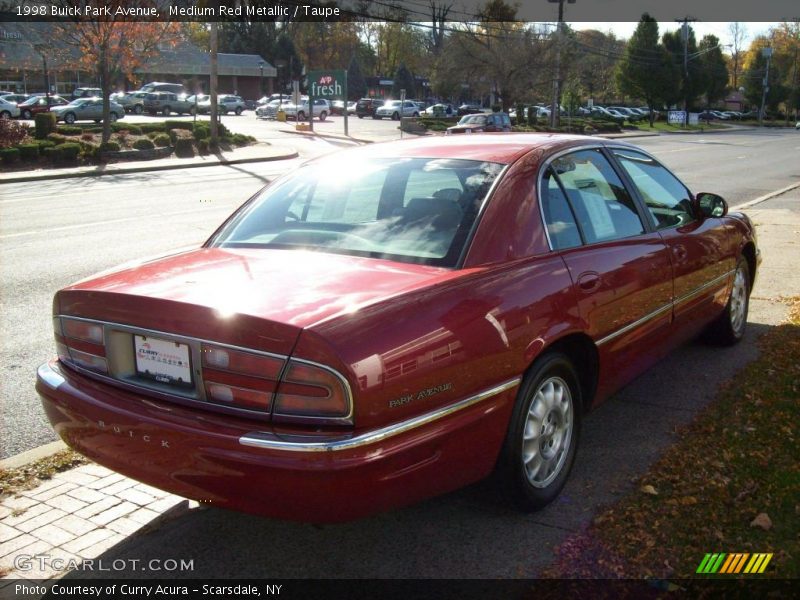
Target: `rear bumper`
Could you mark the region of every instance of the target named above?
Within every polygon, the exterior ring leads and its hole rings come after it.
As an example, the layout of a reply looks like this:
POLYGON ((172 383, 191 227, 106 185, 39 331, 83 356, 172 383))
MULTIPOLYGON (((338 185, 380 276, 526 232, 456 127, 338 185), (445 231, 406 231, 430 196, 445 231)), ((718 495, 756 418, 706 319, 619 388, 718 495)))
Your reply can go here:
POLYGON ((458 488, 484 477, 493 467, 506 430, 518 380, 505 383, 474 397, 472 402, 420 423, 403 422, 410 427, 397 431, 392 427, 336 438, 285 436, 275 432, 266 424, 199 411, 127 392, 78 374, 55 361, 39 367, 36 386, 48 418, 61 438, 71 447, 100 464, 135 479, 185 497, 233 509, 283 519, 318 523, 346 521, 394 508, 458 488))

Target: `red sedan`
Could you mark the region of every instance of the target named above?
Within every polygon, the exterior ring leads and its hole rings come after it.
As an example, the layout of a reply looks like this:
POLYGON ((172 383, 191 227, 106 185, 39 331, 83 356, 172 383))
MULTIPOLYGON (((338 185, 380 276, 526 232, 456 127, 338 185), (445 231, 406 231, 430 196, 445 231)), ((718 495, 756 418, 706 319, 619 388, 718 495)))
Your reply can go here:
POLYGON ((66 105, 68 101, 57 95, 49 95, 49 104, 47 96, 32 96, 25 101, 19 104, 22 119, 32 119, 34 115, 43 112, 48 112, 52 107, 66 105))
POLYGON ((60 436, 75 450, 125 475, 189 498, 272 517, 313 522, 342 521, 401 506, 475 482, 496 470, 509 496, 525 510, 538 509, 556 498, 570 472, 578 443, 582 415, 687 339, 705 330, 726 345, 739 341, 745 329, 749 296, 760 260, 753 224, 741 213, 728 214, 725 200, 712 193, 694 194, 650 154, 625 143, 574 136, 490 134, 423 139, 362 147, 319 159, 273 182, 234 213, 201 248, 101 274, 57 292, 52 308, 58 358, 39 367, 37 385, 47 415, 60 436))

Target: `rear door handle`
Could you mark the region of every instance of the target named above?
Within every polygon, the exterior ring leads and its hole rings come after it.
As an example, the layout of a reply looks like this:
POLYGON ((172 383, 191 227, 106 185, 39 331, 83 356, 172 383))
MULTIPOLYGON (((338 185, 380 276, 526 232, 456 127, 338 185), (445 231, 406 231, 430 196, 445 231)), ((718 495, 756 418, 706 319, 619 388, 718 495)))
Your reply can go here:
POLYGON ((599 287, 601 279, 599 274, 595 272, 587 272, 580 275, 578 279, 578 287, 584 292, 591 292, 595 290, 599 287))

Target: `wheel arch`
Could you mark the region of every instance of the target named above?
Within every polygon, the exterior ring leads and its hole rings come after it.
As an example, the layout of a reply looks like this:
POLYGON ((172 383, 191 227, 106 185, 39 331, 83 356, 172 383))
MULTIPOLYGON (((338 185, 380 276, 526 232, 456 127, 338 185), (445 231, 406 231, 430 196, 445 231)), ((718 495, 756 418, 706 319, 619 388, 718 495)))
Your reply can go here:
POLYGON ((599 377, 599 354, 595 343, 589 336, 581 332, 573 332, 556 339, 546 345, 538 352, 525 371, 526 376, 531 371, 538 360, 549 353, 559 353, 565 355, 573 364, 578 375, 581 388, 582 413, 589 411, 593 403, 599 377))
POLYGON ((744 246, 742 250, 742 254, 747 261, 749 269, 749 290, 752 291, 756 276, 757 263, 755 243, 752 241, 748 241, 744 246))

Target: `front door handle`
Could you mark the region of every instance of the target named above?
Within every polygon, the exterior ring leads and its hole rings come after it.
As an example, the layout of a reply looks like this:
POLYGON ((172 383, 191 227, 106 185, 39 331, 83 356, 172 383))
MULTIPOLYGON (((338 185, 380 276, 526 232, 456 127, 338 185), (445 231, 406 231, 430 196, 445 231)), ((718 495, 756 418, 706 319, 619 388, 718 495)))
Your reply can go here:
POLYGON ((578 279, 578 286, 582 291, 587 293, 595 291, 599 287, 601 279, 599 274, 595 272, 585 272, 580 275, 578 279))

